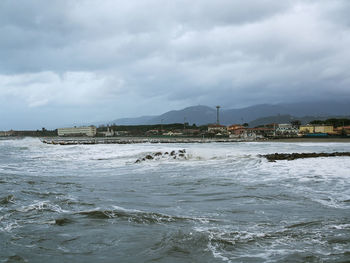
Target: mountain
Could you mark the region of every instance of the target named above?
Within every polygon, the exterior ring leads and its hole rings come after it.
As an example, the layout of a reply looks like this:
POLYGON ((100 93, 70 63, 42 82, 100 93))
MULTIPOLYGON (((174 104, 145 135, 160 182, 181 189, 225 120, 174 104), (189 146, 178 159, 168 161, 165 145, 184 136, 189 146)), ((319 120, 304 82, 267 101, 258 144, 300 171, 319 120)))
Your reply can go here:
POLYGON ((181 110, 174 110, 170 111, 158 116, 146 116, 135 118, 125 118, 119 119, 109 122, 109 124, 115 123, 118 125, 140 125, 155 124, 159 124, 180 123, 187 122, 191 124, 195 123, 201 125, 216 122, 216 109, 211 108, 207 106, 203 106, 199 105, 200 106, 194 106, 185 108, 181 110))
POLYGON ((109 122, 108 124, 128 125, 145 125, 153 119, 154 118, 158 116, 140 116, 142 117, 130 118, 123 118, 114 120, 109 122))
POLYGON ((297 118, 307 116, 311 116, 317 118, 324 116, 339 116, 350 115, 350 102, 331 102, 307 102, 303 103, 283 104, 274 104, 276 105, 266 104, 256 105, 240 109, 235 109, 227 110, 223 112, 222 122, 225 124, 230 123, 237 123, 250 122, 257 119, 270 116, 287 115, 291 115, 297 118))
MULTIPOLYGON (((327 118, 331 116, 350 116, 350 102, 328 101, 324 101, 322 102, 304 102, 284 104, 263 104, 237 109, 230 109, 220 108, 220 123, 226 125, 237 123, 251 122, 257 119, 274 116, 283 116, 290 115, 290 118, 295 118, 299 119, 305 116, 315 119, 327 118)), ((203 125, 216 122, 216 109, 206 106, 200 105, 185 108, 181 110, 173 110, 157 116, 146 116, 135 118, 127 118, 119 119, 109 122, 109 124, 115 123, 118 125, 130 125, 179 123, 187 122, 191 124, 203 125)), ((288 117, 285 117, 287 123, 288 117)))
POLYGON ((184 109, 180 110, 175 110, 167 112, 150 120, 152 122, 149 124, 160 123, 182 123, 187 122, 191 124, 195 123, 199 125, 212 123, 216 123, 216 109, 211 108, 207 106, 203 106, 199 105, 201 106, 196 106, 188 107, 184 109))
POLYGON ((268 124, 275 123, 289 123, 294 120, 298 120, 300 121, 302 125, 307 124, 314 120, 324 120, 332 118, 345 118, 350 119, 350 116, 335 116, 331 115, 325 116, 308 116, 298 117, 290 115, 278 115, 274 116, 270 116, 261 118, 259 118, 250 122, 249 123, 249 127, 255 127, 268 124))

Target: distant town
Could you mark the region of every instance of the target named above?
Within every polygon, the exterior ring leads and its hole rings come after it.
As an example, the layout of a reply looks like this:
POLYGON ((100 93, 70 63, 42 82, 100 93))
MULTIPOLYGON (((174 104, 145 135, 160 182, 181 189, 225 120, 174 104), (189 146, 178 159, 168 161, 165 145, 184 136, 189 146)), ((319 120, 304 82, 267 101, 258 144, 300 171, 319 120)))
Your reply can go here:
POLYGON ((315 120, 306 125, 301 125, 300 121, 295 120, 290 123, 273 123, 256 127, 249 127, 247 123, 239 124, 234 124, 227 126, 219 124, 219 118, 215 124, 196 126, 195 124, 189 125, 189 123, 160 124, 152 125, 109 125, 73 127, 61 128, 53 130, 48 130, 44 128, 34 131, 18 131, 14 130, 4 131, 0 131, 0 136, 10 136, 19 137, 23 136, 44 137, 125 137, 146 137, 179 138, 183 137, 204 138, 225 138, 250 141, 255 140, 304 137, 315 138, 327 137, 350 138, 350 119, 339 119, 333 118, 325 120, 315 120))

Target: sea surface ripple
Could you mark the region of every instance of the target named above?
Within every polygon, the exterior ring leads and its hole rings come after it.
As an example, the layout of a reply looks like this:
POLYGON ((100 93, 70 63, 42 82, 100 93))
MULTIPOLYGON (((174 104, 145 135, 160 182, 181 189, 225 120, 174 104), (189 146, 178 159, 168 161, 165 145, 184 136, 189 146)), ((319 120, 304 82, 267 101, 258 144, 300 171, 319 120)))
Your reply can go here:
POLYGON ((350 262, 350 157, 313 158, 288 161, 269 162, 259 155, 273 153, 350 151, 350 143, 291 143, 269 142, 189 144, 79 145, 47 145, 34 138, 18 139, 0 139, 0 262, 350 262), (134 161, 156 152, 162 153, 186 149, 186 158, 173 158, 167 155, 138 163, 134 161))

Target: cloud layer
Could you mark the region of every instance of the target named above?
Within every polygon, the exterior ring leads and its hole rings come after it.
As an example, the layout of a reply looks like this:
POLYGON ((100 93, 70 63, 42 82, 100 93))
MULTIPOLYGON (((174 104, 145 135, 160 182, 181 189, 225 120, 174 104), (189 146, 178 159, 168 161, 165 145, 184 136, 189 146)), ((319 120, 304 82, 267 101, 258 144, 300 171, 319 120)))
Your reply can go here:
POLYGON ((171 109, 198 104, 219 105, 232 108, 259 103, 271 103, 331 99, 350 99, 350 50, 350 1, 299 1, 257 0, 240 1, 228 0, 162 1, 158 0, 126 1, 58 0, 54 1, 35 0, 18 1, 4 0, 0 2, 0 117, 11 115, 12 122, 2 123, 1 128, 14 128, 23 118, 30 119, 34 110, 37 116, 31 125, 54 126, 57 119, 67 123, 113 119, 121 117, 160 113, 171 109))

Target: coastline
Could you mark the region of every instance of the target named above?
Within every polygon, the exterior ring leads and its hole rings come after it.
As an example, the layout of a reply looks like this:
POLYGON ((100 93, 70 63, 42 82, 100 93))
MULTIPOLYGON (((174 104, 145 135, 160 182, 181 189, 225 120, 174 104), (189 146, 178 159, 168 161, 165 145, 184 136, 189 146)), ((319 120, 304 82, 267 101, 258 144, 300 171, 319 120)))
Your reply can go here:
POLYGON ((335 142, 350 143, 350 137, 348 138, 304 138, 300 137, 302 138, 289 138, 273 139, 269 139, 266 141, 275 142, 289 142, 287 143, 296 142, 294 143, 307 142, 321 143, 323 142, 328 143, 335 142))
POLYGON ((303 142, 314 143, 333 143, 331 142, 340 143, 350 143, 350 138, 292 138, 274 139, 252 140, 248 140, 233 138, 204 138, 182 137, 135 137, 92 137, 93 138, 85 137, 69 137, 65 138, 59 137, 47 137, 39 139, 44 143, 56 145, 65 145, 88 144, 127 144, 150 143, 214 143, 218 142, 222 143, 243 142, 272 142, 299 143, 303 142))

